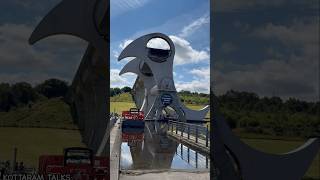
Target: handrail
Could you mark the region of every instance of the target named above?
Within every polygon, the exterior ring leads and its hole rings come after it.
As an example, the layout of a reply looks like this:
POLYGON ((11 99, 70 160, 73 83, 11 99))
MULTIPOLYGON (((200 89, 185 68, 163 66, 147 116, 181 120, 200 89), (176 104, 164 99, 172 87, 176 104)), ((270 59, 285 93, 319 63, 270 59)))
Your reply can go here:
POLYGON ((184 137, 185 132, 187 135, 187 139, 189 140, 193 140, 196 142, 194 143, 198 143, 202 144, 199 141, 199 139, 204 140, 205 144, 206 147, 209 147, 210 139, 210 132, 208 127, 200 126, 200 125, 183 122, 171 121, 169 121, 168 124, 168 131, 179 136, 184 137), (191 135, 195 138, 191 138, 190 136, 191 135))

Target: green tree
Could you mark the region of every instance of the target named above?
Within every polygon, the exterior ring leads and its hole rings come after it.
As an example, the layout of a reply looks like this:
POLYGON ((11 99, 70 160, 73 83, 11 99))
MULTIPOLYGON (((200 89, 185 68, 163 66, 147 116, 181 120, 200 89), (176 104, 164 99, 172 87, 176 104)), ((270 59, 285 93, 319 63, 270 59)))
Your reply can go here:
POLYGON ((113 88, 114 94, 115 95, 121 94, 121 89, 117 87, 115 88, 113 88))
POLYGON ((49 98, 58 97, 65 97, 67 93, 69 88, 67 82, 57 79, 49 79, 44 82, 36 86, 36 90, 41 94, 49 98))
POLYGON ((15 105, 14 102, 13 97, 11 92, 11 88, 9 84, 7 83, 1 83, 0 86, 0 111, 5 111, 5 112, 9 111, 12 106, 15 105))
POLYGON ((29 83, 24 82, 20 82, 13 85, 12 84, 11 91, 12 95, 15 103, 15 105, 22 104, 26 104, 37 99, 38 95, 37 93, 32 87, 29 83))
POLYGON ((121 87, 121 92, 124 93, 128 93, 129 92, 130 93, 131 92, 131 88, 127 86, 126 86, 122 88, 121 87))

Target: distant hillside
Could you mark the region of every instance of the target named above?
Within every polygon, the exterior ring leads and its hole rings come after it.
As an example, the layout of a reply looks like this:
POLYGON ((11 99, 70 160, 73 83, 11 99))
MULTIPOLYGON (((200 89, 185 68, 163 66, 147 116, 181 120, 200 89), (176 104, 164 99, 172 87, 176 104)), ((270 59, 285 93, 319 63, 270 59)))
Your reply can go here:
POLYGON ((110 97, 110 102, 133 102, 132 96, 131 94, 127 92, 128 93, 123 93, 115 95, 110 97))
POLYGON ((28 105, 12 109, 8 112, 0 112, 0 127, 37 127, 48 128, 71 129, 77 129, 77 127, 73 124, 69 106, 60 98, 53 98, 49 99, 45 99, 38 101, 31 105, 28 105))
MULTIPOLYGON (((181 92, 178 93, 178 94, 181 99, 181 101, 185 103, 186 104, 203 105, 208 105, 209 103, 209 95, 203 94, 191 94, 193 93, 188 94, 181 92)), ((124 92, 126 93, 122 93, 111 96, 110 99, 111 102, 133 102, 132 95, 128 92, 124 92)))

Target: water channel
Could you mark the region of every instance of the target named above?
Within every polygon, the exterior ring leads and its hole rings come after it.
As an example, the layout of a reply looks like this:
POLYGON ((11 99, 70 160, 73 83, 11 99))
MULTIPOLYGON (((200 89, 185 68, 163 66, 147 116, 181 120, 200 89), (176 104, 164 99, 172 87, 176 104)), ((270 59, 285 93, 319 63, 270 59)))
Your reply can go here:
POLYGON ((172 139, 166 135, 167 128, 165 123, 157 127, 151 122, 146 122, 145 127, 143 128, 122 128, 122 138, 121 151, 120 166, 121 170, 160 170, 164 169, 187 170, 206 170, 210 169, 210 161, 209 157, 205 155, 200 153, 195 150, 172 139))

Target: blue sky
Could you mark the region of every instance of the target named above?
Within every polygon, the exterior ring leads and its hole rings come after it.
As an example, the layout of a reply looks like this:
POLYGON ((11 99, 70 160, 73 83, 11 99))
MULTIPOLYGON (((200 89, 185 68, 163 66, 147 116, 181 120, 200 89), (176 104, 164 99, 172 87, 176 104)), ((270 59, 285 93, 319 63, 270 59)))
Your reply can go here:
POLYGON ((209 32, 210 28, 209 0, 174 0, 176 1, 166 0, 159 1, 153 0, 111 0, 111 63, 111 87, 115 87, 132 86, 136 77, 133 73, 119 77, 118 73, 127 61, 118 62, 117 58, 122 49, 130 42, 135 39, 148 33, 159 32, 169 35, 174 42, 176 47, 176 54, 174 62, 174 79, 177 90, 186 90, 209 93, 209 78, 210 36, 209 32))
MULTIPOLYGON (((306 1, 296 0, 225 0, 221 1, 214 1, 214 12, 211 26, 214 30, 212 58, 214 89, 215 94, 221 94, 231 89, 254 92, 262 96, 269 96, 276 95, 284 98, 293 97, 312 101, 319 100, 319 0, 310 0, 306 1)), ((174 70, 175 83, 178 90, 188 90, 202 92, 208 92, 209 86, 209 38, 209 0, 111 0, 111 86, 132 86, 135 79, 135 75, 126 75, 119 77, 118 73, 126 62, 117 63, 116 57, 127 43, 145 34, 153 32, 161 32, 171 36, 179 50, 176 55, 174 70)), ((57 36, 46 39, 33 46, 28 44, 28 38, 38 22, 52 8, 62 0, 48 0, 44 1, 34 0, 5 0, 0 2, 0 82, 13 82, 25 81, 35 84, 49 78, 59 78, 70 82, 74 76, 86 47, 87 43, 81 39, 70 36, 57 36)))
MULTIPOLYGON (((132 86, 135 77, 131 75, 126 75, 122 77, 116 76, 124 63, 117 63, 116 57, 121 51, 124 45, 131 40, 137 38, 142 35, 153 32, 161 32, 171 36, 177 44, 177 54, 175 62, 175 80, 176 86, 179 90, 183 89, 202 92, 208 92, 209 72, 209 0, 177 0, 173 1, 165 0, 158 1, 154 0, 111 0, 111 78, 112 86, 132 86)), ((0 82, 7 82, 11 83, 25 81, 36 84, 49 78, 58 78, 70 82, 74 76, 86 47, 87 43, 81 39, 71 36, 60 35, 51 37, 43 40, 32 46, 28 44, 28 39, 37 24, 52 8, 58 4, 61 0, 49 0, 45 1, 31 0, 27 1, 21 0, 0 1, 0 82)))

